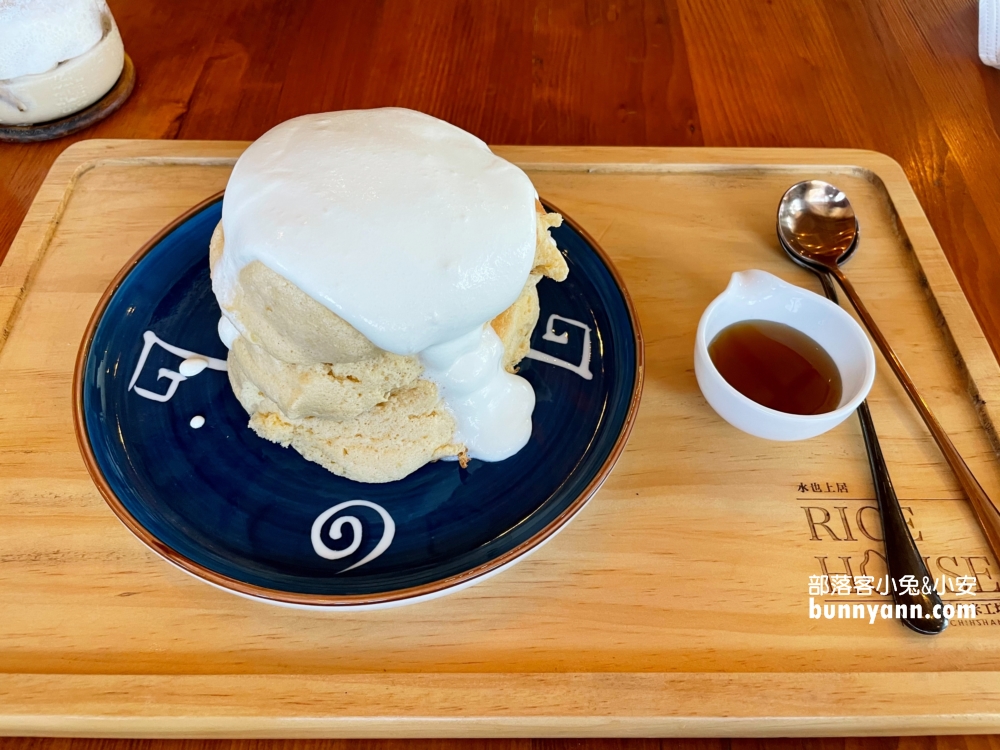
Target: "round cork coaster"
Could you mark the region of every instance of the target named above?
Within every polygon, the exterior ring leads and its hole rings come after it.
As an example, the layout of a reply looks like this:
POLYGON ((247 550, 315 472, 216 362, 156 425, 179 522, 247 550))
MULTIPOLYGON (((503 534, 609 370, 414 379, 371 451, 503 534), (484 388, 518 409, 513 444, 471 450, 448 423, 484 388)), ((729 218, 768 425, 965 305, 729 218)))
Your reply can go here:
POLYGON ((63 137, 77 132, 94 124, 110 115, 120 107, 130 95, 134 87, 136 77, 134 64, 126 52, 122 72, 114 85, 103 97, 84 109, 61 118, 47 122, 32 125, 10 126, 0 125, 0 141, 21 143, 45 141, 63 137))

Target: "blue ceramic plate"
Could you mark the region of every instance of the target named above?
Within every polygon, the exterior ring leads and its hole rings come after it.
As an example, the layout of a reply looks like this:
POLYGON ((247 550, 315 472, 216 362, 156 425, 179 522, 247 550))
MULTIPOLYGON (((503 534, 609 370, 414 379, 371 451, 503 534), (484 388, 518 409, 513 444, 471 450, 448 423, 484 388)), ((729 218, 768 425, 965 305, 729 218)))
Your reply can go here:
POLYGON ((260 439, 247 427, 248 417, 232 393, 222 365, 227 353, 216 332, 220 312, 209 283, 208 244, 223 207, 220 194, 181 217, 142 249, 112 283, 95 312, 83 342, 76 370, 76 430, 88 468, 112 509, 132 532, 163 557, 194 575, 240 594, 281 604, 311 607, 373 607, 417 601, 468 585, 506 567, 551 537, 581 509, 607 476, 624 445, 637 408, 642 380, 642 343, 634 310, 613 268, 595 243, 569 221, 552 233, 569 264, 570 277, 561 284, 544 279, 538 287, 542 315, 519 373, 529 380, 537 396, 531 440, 521 452, 500 463, 436 462, 397 482, 372 486, 337 477, 293 451, 260 439), (178 366, 190 352, 217 359, 216 367, 185 378, 178 366), (205 419, 202 428, 192 427, 194 417, 205 419))

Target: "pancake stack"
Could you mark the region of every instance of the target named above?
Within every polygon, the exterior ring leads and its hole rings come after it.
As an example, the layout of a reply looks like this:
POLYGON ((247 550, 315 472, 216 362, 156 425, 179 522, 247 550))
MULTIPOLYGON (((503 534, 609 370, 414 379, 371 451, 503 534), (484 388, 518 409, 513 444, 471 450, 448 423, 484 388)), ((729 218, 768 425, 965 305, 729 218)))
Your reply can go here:
MULTIPOLYGON (((375 346, 348 323, 258 261, 247 265, 240 273, 237 293, 224 313, 240 321, 243 332, 230 341, 229 376, 233 391, 250 416, 249 426, 261 437, 295 450, 334 473, 360 482, 379 483, 401 479, 429 462, 448 457, 466 461, 466 446, 455 440, 456 422, 442 403, 436 384, 421 377, 423 369, 418 356, 393 354, 375 346)), ((527 353, 531 334, 539 318, 537 284, 544 276, 561 282, 569 271, 548 230, 561 224, 560 215, 542 212, 539 205, 535 264, 518 300, 489 323, 504 345, 503 369, 512 374, 527 353)), ((221 221, 211 239, 211 264, 214 269, 225 248, 221 221)))
POLYGON ((515 375, 539 316, 537 285, 543 276, 562 282, 569 270, 548 231, 563 219, 544 211, 526 174, 494 154, 481 140, 447 123, 411 110, 383 109, 308 115, 278 125, 249 147, 235 166, 209 250, 213 287, 222 310, 218 333, 229 348, 229 376, 234 393, 250 416, 249 427, 263 438, 293 449, 336 474, 359 482, 380 483, 399 480, 433 460, 502 460, 519 451, 530 439, 534 394, 528 382, 515 375))

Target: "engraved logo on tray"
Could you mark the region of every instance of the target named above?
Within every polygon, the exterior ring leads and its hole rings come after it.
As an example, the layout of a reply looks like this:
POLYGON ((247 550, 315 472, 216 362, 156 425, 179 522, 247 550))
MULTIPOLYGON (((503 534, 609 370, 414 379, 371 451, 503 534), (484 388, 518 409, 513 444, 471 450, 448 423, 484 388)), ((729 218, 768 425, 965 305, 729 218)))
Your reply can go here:
MULTIPOLYGON (((887 574, 880 517, 875 499, 852 497, 847 482, 810 480, 795 483, 794 491, 799 508, 801 528, 808 545, 814 548, 809 574, 831 580, 847 580, 852 590, 871 577, 880 582, 887 574)), ((909 501, 901 498, 901 507, 914 539, 920 546, 929 572, 945 602, 969 601, 958 598, 964 593, 975 594, 976 618, 951 621, 956 626, 1000 626, 1000 571, 992 557, 986 554, 961 554, 953 550, 934 549, 933 540, 926 540, 921 525, 921 500, 909 501), (958 591, 968 581, 972 591, 958 591)), ((891 601, 891 591, 875 589, 875 597, 891 601)), ((964 500, 939 500, 937 504, 953 502, 964 503, 964 500)), ((834 596, 825 600, 831 602, 848 600, 834 596)), ((941 524, 933 523, 935 530, 941 524)))

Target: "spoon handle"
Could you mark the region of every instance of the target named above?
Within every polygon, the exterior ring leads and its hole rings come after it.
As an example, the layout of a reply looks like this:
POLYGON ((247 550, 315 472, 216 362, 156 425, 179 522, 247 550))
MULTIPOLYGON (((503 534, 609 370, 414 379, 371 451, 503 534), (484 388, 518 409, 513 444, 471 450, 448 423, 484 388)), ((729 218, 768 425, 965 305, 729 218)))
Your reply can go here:
MULTIPOLYGON (((893 585, 893 599, 897 605, 906 605, 907 616, 901 619, 906 626, 919 633, 929 635, 939 634, 947 627, 948 621, 942 614, 943 603, 938 593, 934 590, 931 576, 910 532, 890 478, 867 402, 863 401, 857 410, 862 429, 882 525, 888 573, 893 585), (913 587, 902 581, 904 576, 912 576, 919 586, 915 594, 913 587), (913 610, 913 605, 919 605, 919 610, 913 610)), ((837 294, 827 273, 817 272, 827 297, 837 303, 837 294)))
POLYGON ((985 535, 995 558, 1000 560, 1000 513, 976 479, 945 431, 932 413, 889 343, 885 338, 848 279, 839 268, 830 268, 830 272, 835 276, 882 353, 899 380, 930 431, 970 502, 975 515, 985 535))

